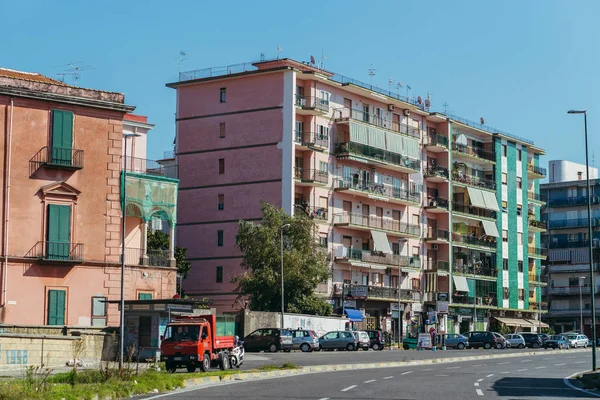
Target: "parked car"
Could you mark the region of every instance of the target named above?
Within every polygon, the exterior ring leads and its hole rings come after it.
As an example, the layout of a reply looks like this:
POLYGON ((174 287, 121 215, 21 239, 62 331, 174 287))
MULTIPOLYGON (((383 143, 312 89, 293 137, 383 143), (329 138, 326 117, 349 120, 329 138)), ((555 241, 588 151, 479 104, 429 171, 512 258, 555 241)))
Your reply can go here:
POLYGON ((446 334, 445 337, 445 343, 446 347, 454 348, 457 349, 462 350, 467 347, 469 347, 469 343, 468 338, 460 334, 446 334))
POLYGON ((300 350, 303 352, 311 352, 314 350, 318 350, 319 346, 319 340, 317 334, 312 330, 303 330, 299 329, 299 330, 292 331, 293 345, 293 350, 300 350))
POLYGON ((517 333, 519 334, 524 338, 526 347, 534 348, 540 348, 542 345, 542 340, 537 333, 525 332, 521 332, 517 333))
POLYGON ((571 346, 570 345, 569 341, 566 336, 562 335, 554 335, 549 337, 544 344, 544 348, 546 349, 550 348, 555 349, 567 349, 571 346))
POLYGON ((505 349, 508 347, 510 347, 510 343, 508 342, 504 336, 496 332, 492 332, 493 334, 496 338, 496 344, 495 348, 498 349, 505 349))
POLYGON ((319 338, 319 349, 322 350, 336 350, 334 349, 353 351, 358 349, 358 340, 354 333, 350 331, 332 331, 325 334, 319 338))
POLYGON ((570 334, 566 336, 569 342, 569 346, 573 348, 580 347, 582 347, 586 348, 588 345, 589 340, 588 339, 585 335, 579 334, 570 334))
POLYGON ((354 333, 358 340, 358 347, 362 348, 364 351, 368 351, 370 347, 370 344, 371 340, 368 333, 364 331, 356 331, 354 333))
POLYGON ((542 340, 542 345, 544 345, 546 341, 550 339, 550 335, 542 333, 541 333, 539 334, 538 334, 542 340))
POLYGON ((522 335, 516 334, 510 334, 505 337, 510 345, 511 348, 517 348, 522 349, 526 346, 525 340, 522 335))
POLYGON ((370 338, 370 347, 374 350, 383 350, 385 346, 385 340, 383 336, 383 332, 380 330, 370 330, 365 332, 369 333, 368 334, 370 338))
POLYGON ((471 332, 468 332, 463 335, 468 339, 469 347, 477 349, 477 348, 482 347, 485 349, 489 349, 496 346, 497 340, 496 336, 492 332, 484 331, 475 331, 471 332))
POLYGON ((273 352, 282 351, 290 351, 293 347, 293 341, 292 334, 289 330, 276 328, 262 328, 254 331, 244 338, 244 345, 245 351, 268 351, 273 352))

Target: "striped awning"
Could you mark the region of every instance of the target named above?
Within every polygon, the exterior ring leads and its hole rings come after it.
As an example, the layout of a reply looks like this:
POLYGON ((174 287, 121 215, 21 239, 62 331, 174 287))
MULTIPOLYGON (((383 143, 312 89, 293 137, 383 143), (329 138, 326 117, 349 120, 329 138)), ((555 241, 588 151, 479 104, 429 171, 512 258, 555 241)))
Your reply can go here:
POLYGON ((455 291, 464 292, 469 292, 469 286, 466 277, 462 276, 453 276, 453 280, 455 285, 455 291))
POLYGON ((481 208, 487 208, 483 195, 482 191, 478 189, 469 187, 470 188, 467 188, 471 205, 481 208))
POLYGON ((390 245, 388 241, 387 234, 384 232, 371 230, 371 235, 373 239, 374 243, 374 250, 382 252, 391 254, 392 252, 390 245))
POLYGON ((531 328, 529 327, 534 327, 537 325, 532 324, 529 320, 520 318, 504 318, 494 317, 496 320, 502 323, 507 326, 520 327, 524 327, 531 328))
POLYGON ((481 190, 480 191, 486 204, 486 208, 494 211, 499 212, 500 211, 497 200, 495 194, 487 191, 481 190))
POLYGON ((500 237, 496 225, 496 223, 491 221, 481 221, 486 235, 496 237, 500 237))

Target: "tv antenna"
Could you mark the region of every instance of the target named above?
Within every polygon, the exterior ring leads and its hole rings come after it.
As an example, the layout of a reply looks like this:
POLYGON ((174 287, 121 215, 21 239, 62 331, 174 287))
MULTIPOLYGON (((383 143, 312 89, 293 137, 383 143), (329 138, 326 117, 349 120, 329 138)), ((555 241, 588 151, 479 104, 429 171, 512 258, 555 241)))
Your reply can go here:
POLYGON ((316 64, 316 60, 315 60, 314 56, 311 55, 310 58, 310 63, 314 66, 316 64))
POLYGON ((390 79, 388 81, 388 85, 389 91, 391 94, 391 88, 394 84, 394 80, 390 79))
POLYGON ((370 85, 372 88, 372 79, 376 74, 376 70, 374 69, 372 63, 371 66, 368 71, 368 73, 370 77, 370 85))
POLYGON ((179 72, 181 72, 183 61, 187 60, 187 54, 184 50, 180 51, 178 56, 176 59, 178 63, 179 72))
POLYGON ((324 55, 322 48, 321 60, 321 64, 320 69, 323 70, 324 70, 324 60, 328 58, 324 55))
POLYGON ((407 94, 406 96, 408 100, 410 97, 410 92, 412 89, 410 85, 408 84, 406 86, 407 94))
POLYGON ((57 67, 68 67, 66 71, 56 74, 62 77, 62 82, 64 82, 65 76, 73 76, 74 81, 76 86, 79 84, 79 80, 83 71, 94 69, 91 65, 81 65, 85 63, 83 61, 79 62, 74 62, 59 66, 57 67))
POLYGON ((264 52, 261 52, 260 55, 260 61, 262 62, 266 60, 266 57, 264 52))
POLYGON ((449 106, 447 102, 443 102, 445 103, 442 105, 444 110, 444 114, 447 115, 448 107, 449 106))
POLYGON ((279 57, 280 53, 284 51, 283 47, 282 49, 278 44, 276 49, 277 53, 277 59, 279 59, 279 57))

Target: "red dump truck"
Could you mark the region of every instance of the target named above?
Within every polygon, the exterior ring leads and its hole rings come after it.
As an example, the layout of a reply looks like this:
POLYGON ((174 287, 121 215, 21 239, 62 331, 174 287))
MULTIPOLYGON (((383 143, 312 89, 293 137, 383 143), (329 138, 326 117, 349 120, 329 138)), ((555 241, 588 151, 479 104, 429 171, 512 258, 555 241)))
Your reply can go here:
POLYGON ((236 336, 216 336, 216 315, 204 315, 202 316, 184 316, 173 319, 167 326, 161 340, 160 348, 162 361, 166 363, 167 372, 173 372, 180 367, 186 367, 188 372, 194 372, 198 366, 206 373, 213 366, 219 366, 222 371, 234 367, 239 368, 243 361, 244 349, 236 336))

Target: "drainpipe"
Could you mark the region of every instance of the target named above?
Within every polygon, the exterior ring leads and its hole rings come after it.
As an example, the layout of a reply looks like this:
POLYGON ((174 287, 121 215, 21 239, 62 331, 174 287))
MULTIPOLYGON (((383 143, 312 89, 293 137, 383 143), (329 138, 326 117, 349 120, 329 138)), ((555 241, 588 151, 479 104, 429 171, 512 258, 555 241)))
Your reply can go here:
POLYGON ((8 257, 8 242, 10 199, 10 184, 11 162, 12 133, 13 129, 14 100, 11 96, 10 103, 11 112, 10 112, 7 153, 6 180, 4 208, 5 221, 4 226, 4 239, 3 252, 4 256, 2 286, 2 302, 1 307, 5 307, 7 302, 7 279, 8 257))

